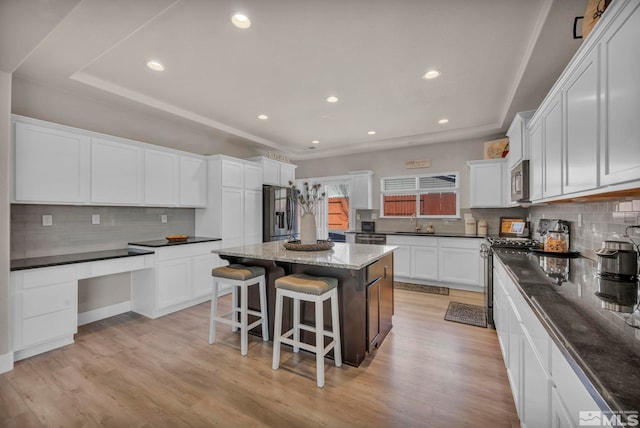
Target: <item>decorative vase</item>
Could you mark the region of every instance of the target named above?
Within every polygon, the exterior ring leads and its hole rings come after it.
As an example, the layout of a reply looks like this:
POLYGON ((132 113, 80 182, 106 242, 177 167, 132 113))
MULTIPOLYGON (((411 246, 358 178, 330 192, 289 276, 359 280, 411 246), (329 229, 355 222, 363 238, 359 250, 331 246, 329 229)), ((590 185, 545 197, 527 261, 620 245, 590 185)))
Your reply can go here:
POLYGON ((301 217, 300 232, 300 238, 301 244, 306 245, 312 245, 317 243, 315 215, 309 212, 305 212, 301 217))

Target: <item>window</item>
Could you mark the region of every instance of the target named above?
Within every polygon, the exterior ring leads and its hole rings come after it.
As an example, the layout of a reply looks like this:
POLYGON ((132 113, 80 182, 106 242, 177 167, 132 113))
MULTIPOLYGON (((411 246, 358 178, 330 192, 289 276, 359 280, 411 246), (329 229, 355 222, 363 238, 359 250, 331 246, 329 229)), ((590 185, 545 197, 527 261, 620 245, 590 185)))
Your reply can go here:
POLYGON ((383 217, 409 217, 415 214, 419 217, 432 218, 459 218, 459 172, 414 176, 388 177, 381 179, 381 204, 383 217))

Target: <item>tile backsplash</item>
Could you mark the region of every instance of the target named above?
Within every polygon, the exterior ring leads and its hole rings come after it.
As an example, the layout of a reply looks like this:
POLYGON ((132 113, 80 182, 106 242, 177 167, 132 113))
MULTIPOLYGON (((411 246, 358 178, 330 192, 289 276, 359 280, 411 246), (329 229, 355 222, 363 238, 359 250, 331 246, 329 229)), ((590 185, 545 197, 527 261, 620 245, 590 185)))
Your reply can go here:
MULTIPOLYGON (((551 204, 547 205, 533 206, 528 209, 535 238, 540 237, 534 232, 539 219, 543 218, 568 220, 570 222, 571 248, 581 252, 585 257, 596 260, 595 251, 600 248, 603 241, 608 240, 630 240, 624 236, 628 226, 640 224, 640 199, 632 198, 595 202, 551 204), (582 224, 579 226, 579 216, 582 216, 582 224)), ((629 229, 629 235, 636 243, 640 242, 640 229, 629 229)))
POLYGON ((180 234, 195 235, 195 209, 189 208, 107 207, 12 204, 11 209, 11 259, 15 259, 122 248, 126 247, 128 242, 146 240, 161 239, 168 234, 180 234), (52 226, 42 226, 42 215, 52 215, 52 226), (92 217, 95 213, 100 215, 100 224, 92 225, 92 217), (167 215, 167 223, 161 223, 161 215, 167 215))

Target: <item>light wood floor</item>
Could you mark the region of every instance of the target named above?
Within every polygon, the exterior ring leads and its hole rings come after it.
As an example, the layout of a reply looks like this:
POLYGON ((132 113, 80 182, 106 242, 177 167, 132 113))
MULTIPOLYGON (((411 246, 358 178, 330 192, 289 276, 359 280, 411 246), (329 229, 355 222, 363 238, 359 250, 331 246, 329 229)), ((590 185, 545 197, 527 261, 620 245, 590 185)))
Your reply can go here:
POLYGON ((482 295, 453 290, 450 297, 396 289, 394 328, 380 348, 358 368, 346 366, 337 368, 327 359, 325 388, 315 387, 315 363, 312 355, 303 353, 296 355, 283 348, 280 370, 271 370, 272 345, 250 336, 248 357, 240 357, 239 336, 232 334, 227 326, 219 327, 218 343, 207 344, 209 304, 204 304, 155 320, 130 313, 80 327, 73 345, 15 363, 14 370, 0 376, 0 427, 102 426, 125 427, 227 426, 430 427, 477 426, 482 427, 514 427, 519 425, 495 331, 444 321, 444 314, 450 300, 482 305, 482 295))

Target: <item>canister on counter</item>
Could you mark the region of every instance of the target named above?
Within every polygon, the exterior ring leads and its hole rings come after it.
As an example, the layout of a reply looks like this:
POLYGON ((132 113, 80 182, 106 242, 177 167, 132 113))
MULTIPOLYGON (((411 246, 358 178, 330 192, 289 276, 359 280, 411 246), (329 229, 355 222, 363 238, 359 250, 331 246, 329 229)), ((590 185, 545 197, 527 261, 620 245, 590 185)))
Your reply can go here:
POLYGON ((477 226, 477 234, 480 236, 487 236, 488 230, 488 226, 486 220, 482 219, 478 221, 477 226))

